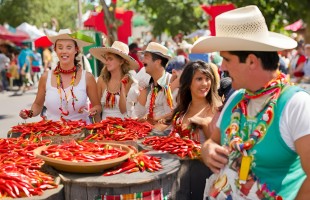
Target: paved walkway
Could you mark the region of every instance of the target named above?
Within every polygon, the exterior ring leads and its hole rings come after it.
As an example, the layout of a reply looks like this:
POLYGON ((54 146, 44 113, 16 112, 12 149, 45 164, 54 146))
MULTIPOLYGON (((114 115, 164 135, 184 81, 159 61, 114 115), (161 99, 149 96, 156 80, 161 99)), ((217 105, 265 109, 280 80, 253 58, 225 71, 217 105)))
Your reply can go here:
MULTIPOLYGON (((0 92, 0 138, 4 138, 7 136, 7 132, 9 131, 12 126, 13 126, 26 121, 19 117, 19 111, 22 109, 29 109, 31 106, 35 98, 37 90, 38 89, 34 88, 24 93, 15 91, 10 91, 0 92)), ((38 121, 42 118, 38 117, 33 117, 35 118, 28 119, 26 122, 33 122, 38 121)))

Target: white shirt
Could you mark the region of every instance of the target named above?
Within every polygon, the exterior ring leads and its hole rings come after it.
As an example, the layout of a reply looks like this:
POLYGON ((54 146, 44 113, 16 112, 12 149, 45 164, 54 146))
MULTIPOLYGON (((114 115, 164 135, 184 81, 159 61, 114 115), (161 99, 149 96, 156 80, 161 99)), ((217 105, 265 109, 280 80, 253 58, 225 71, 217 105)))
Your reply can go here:
POLYGON ((51 79, 53 71, 49 70, 46 84, 45 105, 47 109, 46 115, 48 120, 59 121, 61 116, 61 111, 60 113, 59 107, 61 107, 65 110, 69 110, 69 115, 64 117, 65 119, 74 120, 79 120, 81 119, 85 121, 89 124, 90 120, 88 116, 88 112, 85 110, 88 110, 88 98, 86 90, 86 72, 84 69, 82 72, 81 78, 78 84, 73 87, 74 93, 77 99, 75 102, 75 110, 73 109, 72 102, 71 86, 68 86, 65 90, 68 100, 68 107, 66 108, 65 92, 61 89, 62 97, 62 101, 60 101, 60 95, 57 88, 52 86, 51 79))
MULTIPOLYGON (((305 92, 301 91, 294 94, 289 100, 286 104, 283 110, 282 115, 280 119, 280 132, 282 137, 284 141, 288 146, 290 148, 295 151, 294 142, 298 139, 306 135, 310 134, 310 103, 309 105, 310 99, 310 95, 305 92)), ((251 107, 255 107, 257 102, 263 99, 252 99, 248 106, 248 110, 251 110, 251 107)), ((225 111, 227 107, 225 105, 218 120, 216 125, 219 127, 225 111)), ((232 99, 236 96, 237 92, 234 92, 228 100, 226 105, 230 104, 232 99)), ((252 111, 253 113, 253 108, 252 111)))
MULTIPOLYGON (((164 93, 164 89, 162 88, 158 93, 155 100, 154 113, 154 118, 165 115, 171 112, 172 111, 167 102, 167 98, 165 94, 164 93)), ((148 113, 149 109, 152 92, 150 91, 147 97, 146 105, 144 106, 143 106, 138 102, 135 106, 133 116, 134 117, 140 118, 145 116, 148 113)), ((164 86, 169 84, 170 82, 171 74, 167 72, 165 72, 165 73, 157 82, 161 87, 165 87, 164 86)), ((174 105, 175 107, 175 102, 176 96, 173 96, 173 99, 174 105)))

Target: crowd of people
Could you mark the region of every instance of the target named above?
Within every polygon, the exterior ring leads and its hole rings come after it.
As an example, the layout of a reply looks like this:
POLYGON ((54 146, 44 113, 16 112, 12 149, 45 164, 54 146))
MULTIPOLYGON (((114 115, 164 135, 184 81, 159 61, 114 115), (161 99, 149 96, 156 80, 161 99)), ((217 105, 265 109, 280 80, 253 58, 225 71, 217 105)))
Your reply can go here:
MULTIPOLYGON (((297 82, 310 82, 310 65, 308 61, 310 54, 310 45, 274 32, 269 32, 262 13, 256 6, 247 6, 223 13, 216 18, 216 36, 202 37, 195 42, 191 51, 200 54, 219 52, 223 60, 217 65, 200 60, 190 60, 184 51, 180 51, 173 59, 167 47, 157 42, 150 42, 143 48, 116 41, 109 47, 96 47, 90 49, 90 54, 102 62, 104 67, 97 79, 83 68, 79 60, 81 48, 89 44, 82 40, 71 37, 67 32, 48 38, 53 42, 58 61, 56 66, 39 75, 38 90, 36 97, 30 109, 21 110, 19 114, 21 118, 25 119, 42 114, 48 119, 57 120, 63 119, 74 120, 82 119, 88 123, 97 122, 108 117, 132 118, 148 122, 165 135, 192 139, 202 145, 201 160, 183 161, 172 196, 177 199, 236 199, 310 199, 310 165, 308 161, 310 157, 310 122, 310 98, 309 94, 300 88, 291 85, 290 80, 297 82)), ((23 49, 15 61, 19 67, 19 71, 25 86, 32 80, 31 75, 36 76, 34 71, 40 64, 29 64, 26 58, 28 53, 23 49)), ((7 70, 11 60, 0 54, 0 61, 2 84, 4 90, 6 75, 2 76, 2 71, 7 70)))

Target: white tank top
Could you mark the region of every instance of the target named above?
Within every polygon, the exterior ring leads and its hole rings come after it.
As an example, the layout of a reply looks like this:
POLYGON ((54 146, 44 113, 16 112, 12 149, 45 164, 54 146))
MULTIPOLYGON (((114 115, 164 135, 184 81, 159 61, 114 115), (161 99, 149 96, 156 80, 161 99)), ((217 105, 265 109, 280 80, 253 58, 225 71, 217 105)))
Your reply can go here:
POLYGON ((120 99, 120 95, 118 94, 115 95, 115 104, 113 108, 109 108, 105 107, 106 101, 106 97, 108 93, 107 89, 105 89, 101 98, 102 112, 102 120, 106 119, 108 117, 118 117, 123 119, 124 117, 124 115, 120 112, 119 103, 120 99))
MULTIPOLYGON (((62 91, 62 108, 69 111, 69 115, 63 117, 64 119, 75 120, 79 120, 81 119, 85 121, 89 124, 90 120, 87 113, 84 109, 88 110, 88 98, 86 90, 86 71, 82 70, 81 78, 78 84, 73 87, 73 92, 77 99, 74 103, 75 103, 75 111, 73 108, 72 103, 71 86, 64 89, 67 95, 68 101, 68 108, 66 108, 66 103, 64 91, 62 91)), ((60 106, 60 96, 56 87, 52 87, 51 82, 51 76, 54 70, 49 70, 46 85, 45 105, 47 109, 46 116, 48 120, 59 121, 61 116, 61 111, 59 110, 60 106)))

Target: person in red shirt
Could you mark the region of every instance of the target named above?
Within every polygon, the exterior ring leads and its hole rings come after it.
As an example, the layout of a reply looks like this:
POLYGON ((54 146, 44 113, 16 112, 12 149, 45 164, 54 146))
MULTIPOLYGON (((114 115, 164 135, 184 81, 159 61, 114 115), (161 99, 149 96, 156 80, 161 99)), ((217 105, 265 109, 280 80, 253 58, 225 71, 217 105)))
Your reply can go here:
POLYGON ((138 71, 143 67, 143 63, 140 60, 138 56, 138 51, 142 50, 139 48, 137 43, 133 43, 129 45, 129 53, 128 55, 135 59, 138 63, 139 64, 139 68, 138 71))
POLYGON ((303 72, 304 65, 306 61, 306 58, 304 54, 304 50, 303 43, 299 42, 297 47, 296 48, 296 53, 294 57, 292 59, 290 63, 290 75, 296 79, 294 82, 300 82, 304 75, 304 70, 303 72))

